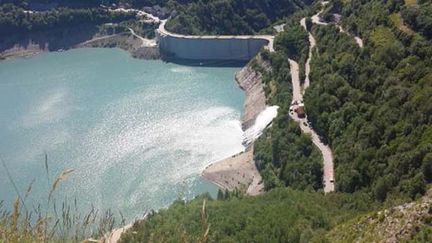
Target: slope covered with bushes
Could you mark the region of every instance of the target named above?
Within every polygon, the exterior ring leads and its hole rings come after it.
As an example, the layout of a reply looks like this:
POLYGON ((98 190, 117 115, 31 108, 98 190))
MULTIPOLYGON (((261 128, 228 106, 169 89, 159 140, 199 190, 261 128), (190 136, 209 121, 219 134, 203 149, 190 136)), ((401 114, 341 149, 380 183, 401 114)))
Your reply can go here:
POLYGON ((273 22, 277 20, 288 16, 312 2, 308 0, 263 0, 259 1, 249 0, 201 0, 176 7, 177 15, 167 23, 167 29, 175 33, 201 35, 202 34, 253 34, 268 26, 273 22))
POLYGON ((334 151, 337 190, 346 192, 363 191, 372 193, 377 200, 401 198, 414 198, 424 193, 426 184, 432 181, 432 44, 422 32, 408 34, 393 26, 390 16, 406 8, 402 1, 375 1, 352 1, 342 5, 343 23, 350 31, 358 33, 365 40, 366 48, 360 49, 349 35, 343 34, 334 26, 315 26, 312 31, 317 40, 317 51, 312 63, 311 86, 305 96, 307 112, 315 128, 328 142, 334 151))
MULTIPOLYGON (((275 44, 278 51, 267 55, 272 65, 273 72, 263 73, 266 90, 267 102, 270 105, 275 105, 279 106, 278 115, 273 122, 272 127, 268 128, 255 144, 254 154, 257 167, 261 172, 266 190, 281 186, 287 186, 298 189, 307 189, 318 190, 322 188, 322 156, 318 149, 314 146, 310 137, 302 133, 297 123, 291 120, 289 116, 289 110, 292 99, 292 87, 290 69, 288 62, 288 58, 296 59, 303 67, 306 61, 309 49, 308 34, 300 25, 298 17, 292 17, 285 30, 276 37, 275 44)), ((304 72, 304 68, 300 68, 300 72, 304 72)))
POLYGON ((222 200, 212 200, 204 196, 198 198, 189 203, 178 201, 167 209, 149 216, 147 220, 136 223, 122 238, 122 242, 306 242, 321 239, 322 235, 337 224, 355 215, 355 210, 363 210, 367 208, 369 201, 354 200, 350 195, 338 194, 327 196, 318 193, 304 192, 281 188, 263 195, 255 197, 232 196, 222 200))
POLYGON ((0 5, 0 35, 4 37, 16 34, 24 34, 33 31, 43 31, 61 28, 68 28, 80 25, 87 24, 87 25, 91 24, 95 25, 110 22, 118 22, 126 20, 135 20, 135 14, 131 13, 113 12, 109 12, 105 10, 95 8, 85 9, 78 9, 62 8, 54 10, 42 12, 38 12, 31 14, 27 12, 24 12, 24 9, 11 4, 6 4, 4 5, 0 5))
POLYGON ((375 212, 359 216, 352 219, 337 226, 328 233, 326 238, 331 242, 382 242, 386 241, 399 242, 432 242, 432 196, 430 192, 427 195, 418 200, 375 212))

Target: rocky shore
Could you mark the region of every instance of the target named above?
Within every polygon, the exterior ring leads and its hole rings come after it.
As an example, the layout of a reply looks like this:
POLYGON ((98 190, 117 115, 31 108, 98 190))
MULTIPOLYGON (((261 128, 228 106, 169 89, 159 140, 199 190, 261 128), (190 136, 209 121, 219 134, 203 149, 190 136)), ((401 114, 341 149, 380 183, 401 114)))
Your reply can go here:
POLYGON ((85 42, 78 44, 73 48, 83 48, 87 47, 100 48, 119 48, 128 51, 133 57, 141 59, 160 59, 160 54, 159 50, 157 46, 143 46, 142 41, 138 38, 126 32, 127 33, 123 33, 114 35, 100 37, 91 39, 85 42))
MULTIPOLYGON (((253 143, 246 148, 246 151, 223 160, 214 163, 208 166, 202 173, 202 177, 214 183, 223 189, 231 191, 236 190, 244 191, 250 195, 257 195, 263 193, 264 188, 261 176, 255 164, 253 156, 253 143)), ((246 95, 244 107, 244 112, 241 119, 243 132, 252 126, 260 113, 266 109, 266 99, 262 79, 262 74, 253 67, 251 62, 236 74, 236 80, 241 89, 245 91, 246 95)), ((254 62, 266 71, 270 70, 270 64, 266 62, 258 55, 254 62)))
POLYGON ((203 172, 202 176, 206 179, 213 182, 221 188, 230 191, 237 190, 244 191, 250 195, 257 195, 262 193, 264 188, 263 189, 262 179, 255 165, 253 158, 253 146, 249 146, 246 151, 210 165, 203 172))
MULTIPOLYGON (((265 109, 266 105, 266 99, 264 89, 262 83, 262 74, 254 70, 251 64, 248 64, 241 70, 236 74, 236 80, 239 86, 246 94, 244 106, 244 112, 241 119, 242 123, 242 128, 244 132, 246 130, 253 125, 256 118, 259 114, 261 112, 265 109)), ((258 55, 257 60, 263 65, 264 65, 259 56, 258 55)))

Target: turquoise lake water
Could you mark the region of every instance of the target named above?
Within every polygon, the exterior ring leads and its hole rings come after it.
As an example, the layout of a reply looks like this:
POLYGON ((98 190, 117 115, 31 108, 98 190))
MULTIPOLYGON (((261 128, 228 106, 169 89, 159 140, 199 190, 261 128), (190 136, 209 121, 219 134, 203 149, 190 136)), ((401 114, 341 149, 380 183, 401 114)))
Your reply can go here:
MULTIPOLYGON (((0 153, 21 193, 25 194, 28 185, 35 179, 28 204, 46 203, 50 184, 56 175, 67 169, 75 169, 66 182, 61 183, 54 195, 57 201, 77 199, 80 209, 85 210, 92 205, 101 210, 110 209, 122 212, 128 220, 141 216, 147 209, 157 209, 168 206, 175 198, 189 198, 204 192, 216 193, 217 187, 199 178, 202 170, 212 162, 219 160, 243 150, 240 117, 243 105, 244 95, 235 82, 234 75, 238 68, 219 68, 183 66, 159 61, 145 61, 131 58, 128 53, 117 49, 78 49, 59 53, 49 53, 25 59, 14 59, 0 62, 0 153), (47 179, 44 166, 44 151, 48 154, 50 171, 47 179)), ((0 201, 4 200, 6 205, 10 205, 16 196, 15 192, 4 168, 0 166, 0 201)))

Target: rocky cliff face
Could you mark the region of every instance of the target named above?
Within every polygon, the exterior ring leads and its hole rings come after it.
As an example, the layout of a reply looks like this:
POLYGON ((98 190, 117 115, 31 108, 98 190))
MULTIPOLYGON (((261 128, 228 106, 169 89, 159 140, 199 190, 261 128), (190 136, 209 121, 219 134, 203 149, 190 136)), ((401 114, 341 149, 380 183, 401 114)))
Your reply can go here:
MULTIPOLYGON (((224 189, 231 191, 236 189, 244 191, 250 195, 257 195, 264 192, 264 187, 261 176, 256 167, 253 157, 253 144, 248 146, 245 152, 235 155, 231 157, 215 163, 209 166, 203 171, 202 176, 218 185, 224 189)), ((257 70, 270 71, 271 67, 269 63, 265 61, 258 55, 256 58, 236 74, 236 79, 241 89, 245 90, 246 96, 244 107, 244 112, 241 119, 243 132, 254 125, 256 117, 266 108, 266 100, 261 72, 257 70)))
MULTIPOLYGON (((263 83, 262 82, 262 75, 259 71, 254 69, 253 65, 250 63, 241 70, 236 74, 236 80, 240 87, 240 88, 244 90, 246 94, 246 97, 244 105, 244 112, 241 119, 242 121, 242 128, 244 132, 246 130, 253 125, 256 118, 266 107, 266 100, 263 83)), ((270 64, 262 59, 260 55, 257 55, 255 64, 256 64, 265 71, 269 71, 271 68, 270 64)))

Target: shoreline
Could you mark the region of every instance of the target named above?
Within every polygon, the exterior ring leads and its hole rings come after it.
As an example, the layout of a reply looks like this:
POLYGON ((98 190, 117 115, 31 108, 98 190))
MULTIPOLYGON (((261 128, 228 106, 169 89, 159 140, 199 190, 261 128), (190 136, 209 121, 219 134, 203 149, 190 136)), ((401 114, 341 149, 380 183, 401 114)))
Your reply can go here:
POLYGON ((264 192, 264 188, 261 176, 255 165, 253 158, 253 146, 249 146, 245 151, 220 161, 211 164, 205 168, 201 175, 206 180, 214 184, 223 190, 233 191, 237 190, 246 192, 249 195, 253 196, 261 194, 264 192))
MULTIPOLYGON (((244 151, 222 160, 212 163, 203 170, 200 176, 211 182, 223 190, 233 191, 238 190, 243 191, 252 196, 258 195, 264 193, 264 187, 261 176, 257 168, 253 157, 254 143, 248 145, 244 151)), ((244 111, 241 118, 242 128, 244 132, 249 128, 253 126, 258 115, 266 109, 266 98, 262 81, 262 74, 254 70, 250 62, 238 72, 236 74, 236 81, 240 88, 247 94, 244 103, 244 111)), ((258 64, 268 72, 271 68, 269 64, 262 60, 261 56, 257 55, 255 59, 258 64)))
POLYGON ((121 40, 125 36, 117 35, 110 35, 94 38, 70 47, 66 49, 51 50, 36 48, 25 48, 14 46, 13 48, 0 52, 0 61, 8 60, 16 58, 28 58, 45 53, 56 52, 60 52, 74 49, 89 48, 118 48, 123 50, 127 52, 134 58, 142 59, 147 60, 155 60, 160 59, 160 55, 158 50, 156 47, 146 46, 138 48, 133 48, 134 41, 129 39, 121 40), (131 45, 131 47, 125 46, 126 45, 131 45))
POLYGON ((94 31, 94 26, 78 26, 80 27, 63 30, 68 32, 66 35, 60 34, 61 30, 57 30, 46 32, 38 32, 30 33, 24 36, 11 36, 0 41, 0 61, 18 58, 26 58, 48 52, 59 52, 72 49, 85 48, 119 48, 130 53, 132 57, 142 59, 160 59, 160 55, 158 47, 148 40, 150 45, 143 45, 143 39, 139 38, 132 32, 124 32, 101 35, 94 31))

